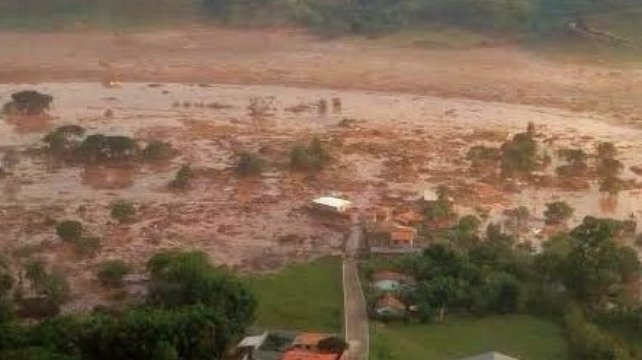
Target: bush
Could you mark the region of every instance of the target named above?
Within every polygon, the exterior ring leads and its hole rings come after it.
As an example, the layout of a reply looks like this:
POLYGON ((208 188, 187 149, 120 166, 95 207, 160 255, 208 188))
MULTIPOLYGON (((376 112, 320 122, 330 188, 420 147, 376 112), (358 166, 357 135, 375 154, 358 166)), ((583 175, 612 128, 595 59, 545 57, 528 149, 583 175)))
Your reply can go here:
POLYGON ((501 152, 501 163, 502 173, 508 176, 516 174, 523 174, 532 172, 536 166, 536 153, 537 145, 531 133, 527 132, 525 133, 518 133, 513 138, 502 145, 501 152))
POLYGON ((92 163, 93 162, 107 161, 128 160, 133 158, 138 153, 139 149, 138 145, 134 139, 124 136, 107 136, 100 134, 94 134, 86 137, 80 145, 79 150, 80 156, 83 161, 92 163))
POLYGON ((49 133, 43 138, 43 142, 46 143, 49 151, 52 155, 61 156, 73 155, 79 146, 79 140, 85 133, 85 129, 77 125, 66 125, 57 128, 49 133))
POLYGON ((581 309, 576 306, 571 306, 565 317, 565 323, 572 352, 577 359, 590 360, 602 360, 606 359, 615 360, 635 360, 632 350, 595 325, 587 321, 581 309))
POLYGON ((142 157, 146 160, 155 161, 159 161, 168 159, 172 157, 175 152, 170 143, 157 140, 151 140, 142 151, 142 157))
POLYGON ((349 346, 347 342, 340 338, 335 336, 333 336, 320 340, 317 345, 318 349, 322 352, 327 353, 343 354, 347 350, 349 346))
POLYGON ((73 241, 75 251, 79 255, 85 257, 91 257, 97 254, 101 247, 101 240, 99 237, 87 236, 85 237, 81 237, 73 241))
POLYGON ((111 209, 110 216, 121 223, 125 223, 133 220, 136 214, 136 210, 134 206, 131 202, 123 200, 118 200, 111 205, 111 209))
POLYGON ((49 95, 40 93, 32 90, 25 90, 27 91, 22 91, 12 94, 12 101, 4 105, 3 109, 3 113, 17 115, 40 115, 46 112, 49 108, 53 100, 53 97, 49 95))
POLYGON ((257 156, 257 155, 245 152, 241 154, 236 169, 238 173, 244 176, 253 176, 258 175, 262 172, 264 165, 264 160, 257 156))
POLYGON ((169 183, 170 187, 178 189, 185 189, 189 187, 192 180, 194 176, 191 167, 188 165, 183 165, 176 174, 174 179, 169 183))
POLYGON ((82 224, 78 221, 70 220, 66 220, 61 222, 56 225, 56 233, 62 240, 67 241, 73 241, 79 239, 82 234, 83 228, 82 224))
POLYGON ((313 171, 317 171, 323 169, 330 161, 330 157, 318 138, 314 138, 307 147, 300 145, 295 146, 291 151, 290 158, 291 168, 296 170, 313 171))
POLYGON ((546 204, 547 208, 544 213, 545 219, 545 223, 548 225, 557 225, 562 223, 566 221, 571 218, 575 210, 567 203, 563 201, 559 201, 555 202, 546 204))
POLYGON ((130 272, 130 268, 124 261, 120 260, 106 260, 99 264, 97 273, 97 277, 103 285, 111 287, 115 287, 122 286, 122 281, 124 276, 130 272))

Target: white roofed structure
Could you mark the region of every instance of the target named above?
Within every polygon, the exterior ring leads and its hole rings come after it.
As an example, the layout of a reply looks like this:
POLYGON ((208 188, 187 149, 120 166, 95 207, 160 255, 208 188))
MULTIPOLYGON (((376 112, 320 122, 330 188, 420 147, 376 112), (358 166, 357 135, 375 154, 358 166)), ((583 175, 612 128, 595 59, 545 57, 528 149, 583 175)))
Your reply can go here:
POLYGON ((341 198, 326 196, 328 197, 321 197, 313 200, 312 205, 318 209, 334 211, 334 212, 343 213, 347 211, 348 209, 352 207, 352 202, 341 198))

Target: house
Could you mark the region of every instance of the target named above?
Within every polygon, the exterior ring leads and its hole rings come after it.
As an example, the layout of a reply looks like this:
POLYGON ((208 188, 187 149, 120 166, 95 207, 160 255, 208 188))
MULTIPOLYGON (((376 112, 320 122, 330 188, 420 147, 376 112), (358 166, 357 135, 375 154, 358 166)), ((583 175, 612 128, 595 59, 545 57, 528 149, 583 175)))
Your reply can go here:
POLYGON ((517 359, 497 352, 489 352, 469 357, 458 359, 461 360, 519 360, 517 359))
POLYGON ((394 229, 390 233, 390 239, 392 247, 413 248, 414 246, 414 241, 417 235, 417 229, 412 227, 402 226, 396 225, 394 229))
POLYGON ((342 354, 324 353, 320 353, 310 352, 298 350, 292 350, 285 353, 282 360, 337 360, 342 354))
POLYGON ((293 332, 285 331, 271 331, 245 337, 236 347, 233 351, 227 358, 231 360, 281 360, 284 354, 289 350, 289 346, 295 338, 297 334, 293 332))
POLYGON ((439 199, 438 194, 434 191, 429 189, 425 189, 427 190, 424 190, 422 196, 422 200, 425 202, 435 202, 439 199))
POLYGON ((398 318, 403 317, 406 313, 406 304, 400 300, 391 293, 386 293, 381 296, 375 305, 374 311, 378 316, 390 318, 398 318))
POLYGON ((378 290, 384 292, 389 292, 398 290, 402 285, 410 281, 409 277, 403 274, 397 272, 385 270, 384 271, 380 271, 373 274, 372 277, 373 286, 378 290))
POLYGON ((350 201, 336 197, 326 196, 328 197, 322 197, 312 200, 312 207, 319 210, 342 214, 345 213, 352 207, 352 203, 350 201))
POLYGON ((241 360, 259 360, 261 359, 258 354, 261 347, 265 342, 268 336, 267 332, 262 333, 264 334, 253 336, 247 336, 238 344, 236 348, 237 354, 235 358, 241 360))

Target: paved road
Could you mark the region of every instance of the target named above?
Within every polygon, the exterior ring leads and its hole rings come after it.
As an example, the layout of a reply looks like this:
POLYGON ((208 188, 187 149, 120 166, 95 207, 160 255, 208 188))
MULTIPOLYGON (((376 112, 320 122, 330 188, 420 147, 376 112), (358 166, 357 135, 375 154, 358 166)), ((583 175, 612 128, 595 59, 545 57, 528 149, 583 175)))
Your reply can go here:
POLYGON ((345 338, 350 345, 350 349, 344 358, 347 360, 368 360, 369 344, 368 321, 365 298, 362 290, 358 273, 358 267, 356 256, 359 249, 363 234, 362 227, 358 224, 354 224, 351 229, 351 233, 346 243, 346 255, 343 265, 344 310, 345 316, 345 338))

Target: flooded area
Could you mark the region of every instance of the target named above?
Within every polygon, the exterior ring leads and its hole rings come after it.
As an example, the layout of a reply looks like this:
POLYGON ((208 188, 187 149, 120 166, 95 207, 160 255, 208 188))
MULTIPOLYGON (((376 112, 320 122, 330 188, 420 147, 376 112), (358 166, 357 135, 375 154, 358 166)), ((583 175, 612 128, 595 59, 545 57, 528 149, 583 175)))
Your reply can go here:
POLYGON ((217 262, 245 269, 262 270, 277 267, 290 259, 340 252, 346 230, 332 221, 312 216, 304 209, 312 198, 334 192, 345 194, 362 211, 378 206, 407 207, 424 191, 443 184, 457 190, 453 197, 462 214, 482 207, 489 211, 489 221, 501 221, 504 210, 524 205, 531 211, 533 228, 543 226, 542 214, 548 201, 565 200, 576 210, 570 225, 589 215, 626 219, 642 217, 642 190, 636 185, 614 197, 601 194, 594 179, 589 180, 589 189, 569 191, 555 186, 521 184, 511 191, 471 174, 466 154, 470 146, 482 144, 498 145, 512 134, 524 130, 529 122, 536 123, 537 139, 552 154, 567 147, 580 148, 593 155, 598 142, 611 141, 618 147, 618 157, 626 166, 622 177, 638 185, 642 179, 629 169, 642 164, 642 130, 618 125, 605 115, 534 106, 406 94, 268 86, 253 86, 128 83, 114 84, 64 82, 33 85, 0 85, 0 102, 5 103, 12 92, 31 88, 54 96, 49 117, 23 121, 6 117, 0 120, 0 151, 16 150, 21 158, 9 173, 0 178, 0 227, 3 250, 10 252, 40 251, 73 277, 89 277, 76 270, 90 268, 103 258, 121 258, 142 267, 142 261, 160 248, 202 248, 217 262), (167 163, 89 166, 58 164, 40 153, 43 135, 57 126, 79 124, 90 134, 128 135, 142 141, 161 140, 170 142, 181 154, 167 163), (92 233, 101 236, 103 246, 99 258, 76 260, 58 240, 50 221, 68 218, 80 219, 92 233), (304 144, 316 136, 327 145, 333 160, 328 168, 314 175, 289 170, 289 152, 295 144, 304 144), (244 151, 256 152, 267 161, 267 168, 259 178, 241 178, 234 171, 238 154, 244 151), (133 201, 139 210, 135 224, 119 225, 109 218, 109 204, 118 199, 133 201), (182 164, 190 164, 196 175, 192 188, 186 191, 171 190, 166 187, 182 164), (340 106, 333 106, 333 99, 340 99, 340 106))

